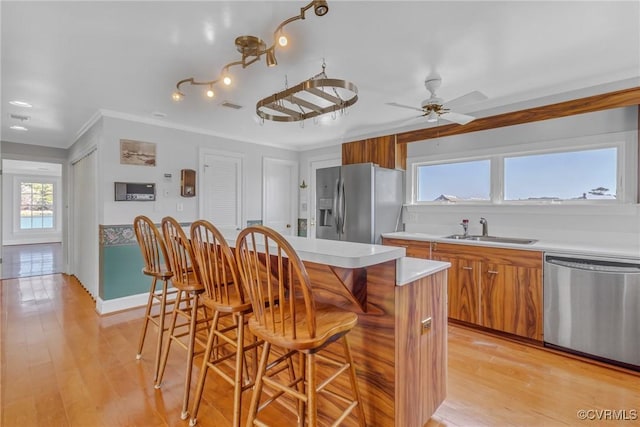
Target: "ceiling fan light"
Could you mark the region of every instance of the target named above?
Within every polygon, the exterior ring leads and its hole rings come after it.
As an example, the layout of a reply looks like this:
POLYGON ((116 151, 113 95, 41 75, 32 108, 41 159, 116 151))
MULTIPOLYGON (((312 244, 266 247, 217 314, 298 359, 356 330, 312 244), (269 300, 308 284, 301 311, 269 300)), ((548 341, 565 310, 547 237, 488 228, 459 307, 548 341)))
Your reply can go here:
POLYGON ((437 122, 438 120, 438 115, 435 111, 431 111, 428 115, 427 118, 427 122, 432 123, 437 122))

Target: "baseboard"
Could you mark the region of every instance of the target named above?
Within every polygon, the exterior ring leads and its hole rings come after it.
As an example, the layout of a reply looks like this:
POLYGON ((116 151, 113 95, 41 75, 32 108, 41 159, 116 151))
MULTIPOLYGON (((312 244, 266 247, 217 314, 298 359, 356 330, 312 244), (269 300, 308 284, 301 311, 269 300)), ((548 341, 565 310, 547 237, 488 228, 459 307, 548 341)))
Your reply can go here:
POLYGON ((149 292, 108 300, 102 300, 101 298, 97 298, 96 303, 96 311, 101 315, 138 307, 146 305, 149 297, 149 292))

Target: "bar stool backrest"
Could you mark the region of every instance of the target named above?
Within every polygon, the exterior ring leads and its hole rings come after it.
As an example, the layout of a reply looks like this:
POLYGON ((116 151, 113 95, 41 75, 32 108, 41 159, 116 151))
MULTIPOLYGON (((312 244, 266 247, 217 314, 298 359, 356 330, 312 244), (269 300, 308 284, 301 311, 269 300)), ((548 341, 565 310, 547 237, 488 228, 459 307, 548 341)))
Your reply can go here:
POLYGON ((161 224, 164 238, 167 249, 173 274, 172 280, 174 284, 185 286, 197 286, 201 283, 199 277, 197 269, 194 268, 194 256, 191 244, 180 224, 172 217, 164 217, 161 224))
POLYGON ((253 307, 254 318, 263 327, 289 341, 295 342, 298 337, 315 338, 316 332, 315 304, 308 274, 303 263, 291 245, 276 231, 264 226, 252 226, 244 229, 239 233, 236 243, 236 258, 244 287, 253 307))
POLYGON ((135 218, 133 222, 134 230, 144 261, 143 273, 147 275, 159 277, 171 277, 170 262, 164 240, 160 232, 151 219, 145 216, 141 215, 135 218))
POLYGON ((207 298, 219 304, 230 306, 236 304, 245 304, 245 297, 234 255, 227 242, 219 230, 211 222, 204 220, 198 220, 192 224, 190 229, 191 241, 196 261, 207 298))

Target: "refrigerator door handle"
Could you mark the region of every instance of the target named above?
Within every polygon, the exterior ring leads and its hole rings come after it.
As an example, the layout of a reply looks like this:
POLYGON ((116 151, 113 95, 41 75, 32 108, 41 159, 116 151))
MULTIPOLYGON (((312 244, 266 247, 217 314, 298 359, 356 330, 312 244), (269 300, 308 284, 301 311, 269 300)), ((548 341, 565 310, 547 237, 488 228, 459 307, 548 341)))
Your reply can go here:
POLYGON ((346 202, 344 182, 341 178, 340 183, 340 223, 341 223, 339 233, 344 235, 344 231, 346 219, 346 202))
POLYGON ((339 177, 336 181, 334 189, 335 190, 333 196, 333 206, 334 220, 336 228, 336 232, 339 233, 340 231, 340 216, 338 210, 339 201, 340 193, 340 181, 339 177))

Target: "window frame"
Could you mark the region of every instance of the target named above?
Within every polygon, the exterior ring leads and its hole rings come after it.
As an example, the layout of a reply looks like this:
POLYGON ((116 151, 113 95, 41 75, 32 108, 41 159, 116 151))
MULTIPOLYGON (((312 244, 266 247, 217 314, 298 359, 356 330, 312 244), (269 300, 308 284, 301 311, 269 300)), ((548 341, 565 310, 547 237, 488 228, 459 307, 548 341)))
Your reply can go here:
POLYGON ((441 153, 428 157, 422 156, 410 160, 410 184, 407 189, 407 205, 413 206, 462 205, 597 205, 638 204, 639 167, 637 141, 638 136, 636 131, 627 131, 608 134, 558 140, 538 142, 509 146, 495 147, 474 150, 470 155, 460 156, 460 152, 441 153), (616 195, 615 200, 599 199, 573 200, 504 200, 505 179, 504 172, 505 158, 594 150, 612 148, 617 148, 616 195), (490 201, 459 201, 455 202, 439 201, 418 201, 418 167, 427 165, 455 163, 490 159, 490 201))
POLYGON ((29 235, 48 235, 54 233, 58 233, 60 229, 60 207, 61 199, 59 194, 61 186, 60 179, 56 177, 33 175, 15 175, 13 181, 14 202, 13 213, 13 232, 16 236, 20 235, 24 236, 29 235), (36 228, 24 229, 20 227, 21 217, 21 189, 22 183, 34 183, 51 184, 53 193, 52 220, 52 228, 36 228))
POLYGON ((412 204, 418 205, 463 204, 475 205, 482 204, 487 204, 493 202, 493 187, 494 159, 490 156, 481 156, 477 157, 459 158, 449 160, 436 160, 413 163, 411 166, 412 185, 411 186, 412 192, 410 200, 412 204), (419 177, 418 168, 422 166, 429 166, 450 164, 474 162, 475 161, 483 161, 485 160, 489 160, 489 200, 466 200, 458 202, 440 201, 418 201, 419 184, 418 181, 419 177))

